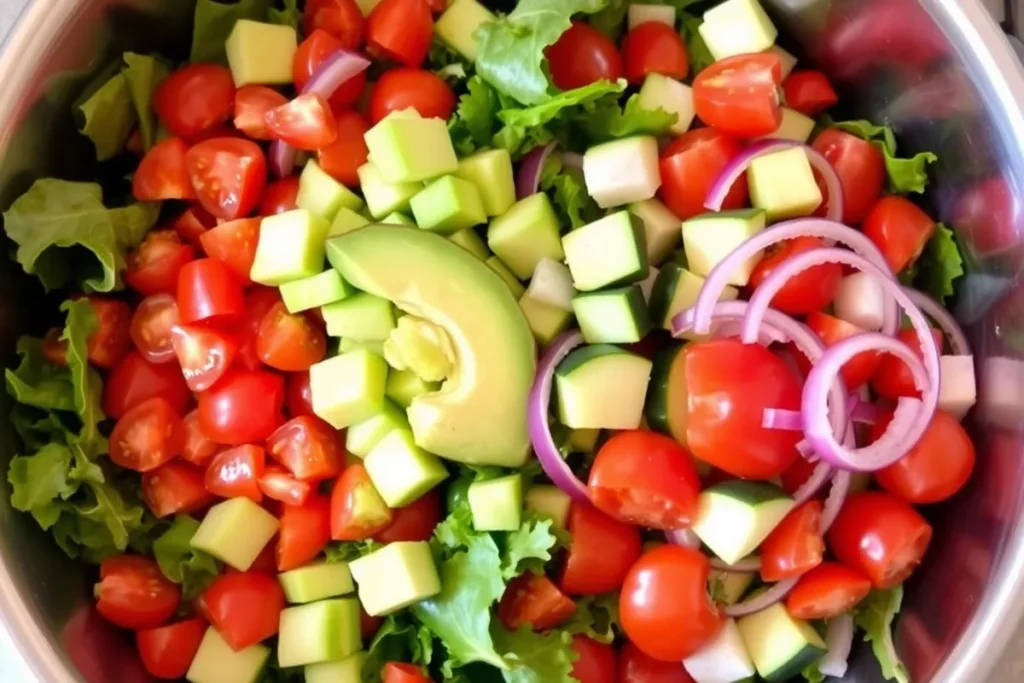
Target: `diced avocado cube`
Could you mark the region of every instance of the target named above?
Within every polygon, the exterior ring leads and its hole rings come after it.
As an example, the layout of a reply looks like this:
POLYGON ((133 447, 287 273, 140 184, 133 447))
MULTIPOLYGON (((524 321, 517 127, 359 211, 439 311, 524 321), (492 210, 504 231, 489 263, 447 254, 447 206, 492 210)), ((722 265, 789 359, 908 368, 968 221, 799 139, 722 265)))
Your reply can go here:
POLYGON ((823 198, 815 179, 806 153, 802 147, 794 147, 755 158, 748 169, 747 174, 752 205, 765 211, 769 221, 809 215, 821 204, 823 198))
POLYGON ((215 628, 209 627, 206 631, 186 675, 186 679, 192 683, 255 683, 260 677, 271 653, 270 649, 262 645, 253 645, 237 652, 231 648, 215 628))
POLYGON ((662 23, 673 28, 675 27, 676 17, 676 8, 669 5, 663 5, 631 3, 628 10, 628 29, 631 30, 642 23, 653 22, 662 23))
POLYGON ((382 224, 398 225, 415 226, 416 224, 413 220, 404 214, 396 211, 381 219, 382 224))
POLYGON ((361 210, 364 201, 357 195, 325 172, 316 161, 311 159, 306 164, 300 176, 299 189, 296 198, 296 204, 299 208, 306 209, 328 221, 332 221, 341 208, 347 208, 353 211, 361 210))
POLYGON ((457 244, 482 261, 486 261, 491 256, 490 252, 477 232, 472 228, 467 228, 453 234, 448 237, 449 240, 457 244))
POLYGON ((821 659, 827 650, 827 646, 812 624, 791 616, 783 603, 779 602, 763 610, 738 619, 736 623, 745 650, 761 678, 772 683, 791 680, 808 666, 821 659))
POLYGON ((520 297, 519 305, 534 337, 540 345, 546 346, 560 334, 569 328, 573 316, 572 312, 543 302, 538 301, 527 293, 520 297))
MULTIPOLYGON (((671 331, 673 318, 679 313, 693 307, 706 280, 675 263, 670 262, 661 268, 652 288, 649 304, 650 317, 655 325, 671 331)), ((738 290, 730 286, 726 286, 718 301, 735 300, 738 295, 738 290)), ((689 332, 684 338, 693 338, 689 332)))
POLYGON ((402 507, 411 503, 448 477, 447 470, 436 456, 417 446, 411 430, 395 429, 382 438, 364 459, 364 464, 372 482, 387 505, 393 508, 402 507))
POLYGON ((345 234, 364 226, 370 223, 369 219, 353 210, 348 208, 342 207, 337 212, 334 217, 327 235, 328 238, 345 234))
POLYGON ((304 677, 305 683, 362 683, 362 670, 367 657, 366 652, 357 652, 339 661, 323 662, 306 666, 304 670, 304 677))
POLYGON ((447 235, 486 222, 486 216, 479 192, 473 183, 448 174, 432 182, 410 199, 410 205, 416 223, 420 228, 447 235))
POLYGON ((731 480, 706 489, 698 496, 698 515, 692 527, 693 531, 712 552, 728 564, 733 564, 752 553, 795 506, 795 502, 775 485, 765 482, 731 480))
POLYGON ((515 274, 496 256, 490 256, 485 262, 487 266, 501 278, 510 289, 514 298, 518 299, 522 297, 526 289, 515 274))
POLYGON ((576 293, 573 284, 571 272, 563 263, 544 258, 539 261, 527 289, 527 294, 536 301, 567 311, 572 311, 572 300, 576 293))
POLYGON ((365 349, 383 358, 384 354, 382 341, 359 341, 343 338, 339 340, 338 353, 344 353, 360 349, 365 349))
POLYGON ((618 211, 571 232, 562 238, 566 261, 572 274, 575 288, 580 291, 591 291, 607 287, 636 283, 647 277, 648 265, 646 239, 642 222, 633 214, 626 211, 618 211))
POLYGON ((357 349, 314 364, 309 370, 313 412, 337 429, 342 429, 373 416, 384 409, 384 393, 388 368, 383 358, 365 349, 357 349))
POLYGON ((262 219, 256 253, 250 273, 250 279, 260 284, 275 286, 317 274, 323 271, 325 253, 325 241, 330 225, 322 218, 305 209, 297 209, 262 219))
POLYGON ((379 168, 374 163, 368 162, 357 169, 361 189, 370 213, 374 218, 380 219, 395 212, 409 210, 409 199, 423 188, 423 184, 419 182, 412 182, 394 183, 386 181, 379 168))
POLYGON ((387 397, 403 408, 408 408, 414 398, 426 393, 436 391, 441 387, 440 382, 426 382, 415 373, 410 370, 399 370, 391 369, 389 373, 385 393, 387 397))
POLYGON ((404 412, 389 401, 385 401, 383 410, 378 414, 350 426, 346 432, 346 450, 360 458, 365 458, 382 439, 396 429, 409 429, 409 425, 404 412))
POLYGON ((496 21, 496 17, 476 0, 453 0, 448 7, 437 20, 434 27, 436 35, 447 45, 471 62, 477 58, 479 47, 474 35, 475 31, 484 23, 496 21))
POLYGON ((588 344, 609 343, 622 344, 639 342, 651 330, 651 321, 643 294, 638 284, 625 287, 579 294, 572 301, 572 306, 584 338, 588 344))
POLYGON ((597 429, 637 429, 641 423, 652 363, 647 359, 614 346, 601 344, 587 346, 574 350, 556 368, 555 379, 559 420, 570 429, 588 428, 597 429))
POLYGON ((352 593, 355 590, 347 562, 337 562, 333 563, 319 562, 278 574, 278 579, 283 589, 288 603, 304 604, 352 593))
POLYGON ((733 619, 727 619, 724 625, 715 636, 703 645, 700 649, 684 659, 683 666, 694 681, 740 681, 754 678, 757 673, 745 646, 736 623, 733 619))
POLYGON ((297 37, 296 30, 290 26, 265 23, 244 19, 236 21, 226 43, 226 54, 236 88, 249 84, 280 85, 292 83, 292 62, 297 49, 297 37))
POLYGON ((396 324, 394 310, 390 301, 364 293, 359 293, 323 307, 322 311, 328 335, 359 341, 384 341, 396 324))
POLYGON ((520 527, 523 507, 522 478, 519 473, 509 475, 484 481, 477 481, 470 484, 467 493, 467 497, 475 529, 479 531, 514 531, 520 527))
POLYGON ((764 51, 778 56, 782 65, 781 74, 783 81, 792 73, 798 61, 797 58, 787 51, 776 44, 764 51))
POLYGON ((282 284, 279 289, 287 310, 292 314, 330 304, 348 297, 354 290, 343 280, 338 272, 332 269, 319 274, 282 284))
POLYGON ((361 646, 359 601, 353 597, 331 599, 284 609, 281 613, 278 637, 278 662, 281 667, 301 666, 328 661, 340 660, 360 650, 361 646))
MULTIPOLYGON (((677 135, 685 133, 690 127, 695 116, 695 110, 692 89, 687 85, 668 76, 656 73, 652 73, 647 76, 639 93, 638 103, 641 109, 651 111, 661 109, 670 114, 676 114, 677 120, 668 130, 677 135)), ((674 12, 674 8, 665 7, 669 10, 674 12)))
POLYGON ((509 152, 503 149, 482 151, 461 160, 455 175, 474 184, 479 191, 487 216, 499 216, 509 210, 515 202, 515 186, 512 162, 509 152))
POLYGON ((601 208, 608 208, 652 198, 661 184, 657 139, 652 136, 636 136, 601 144, 588 149, 583 156, 583 171, 587 192, 601 208))
MULTIPOLYGON (((682 231, 686 260, 690 271, 705 279, 718 263, 729 255, 742 243, 765 228, 766 216, 764 210, 747 210, 727 211, 700 215, 682 222, 682 231)), ((754 268, 760 259, 762 252, 758 252, 729 275, 728 284, 745 287, 754 268)))
POLYGON ((563 260, 564 254, 559 235, 559 222, 548 197, 545 193, 536 193, 517 202, 504 214, 493 219, 490 224, 487 236, 488 246, 519 279, 527 279, 531 277, 538 262, 545 257, 558 261, 563 260))
POLYGON ((777 30, 758 0, 727 0, 704 13, 703 21, 698 30, 716 61, 737 55, 765 51, 773 45, 777 36, 777 30))
POLYGON ((534 485, 527 490, 525 498, 525 508, 539 515, 551 518, 554 529, 566 530, 568 517, 572 500, 565 492, 555 486, 547 485, 534 485))
POLYGON ((204 551, 240 571, 247 571, 263 549, 277 532, 280 523, 275 517, 248 498, 241 497, 227 500, 210 508, 190 542, 191 547, 204 551))
POLYGON ((761 139, 770 139, 791 140, 796 142, 805 143, 809 140, 816 124, 815 120, 787 107, 781 107, 782 120, 778 129, 770 134, 766 135, 761 139))
POLYGON ((627 210, 638 217, 643 224, 649 265, 659 266, 670 258, 672 254, 681 244, 681 229, 682 221, 658 199, 650 199, 628 205, 627 210))
POLYGON ((436 118, 426 118, 408 115, 403 111, 385 117, 365 134, 365 139, 370 156, 386 182, 394 184, 427 180, 455 172, 458 167, 458 161, 444 120, 436 118))
POLYGON ((350 568, 358 589, 359 600, 369 616, 383 616, 396 612, 422 600, 432 597, 441 591, 441 584, 429 545, 425 542, 393 542, 374 552, 351 562, 350 568))

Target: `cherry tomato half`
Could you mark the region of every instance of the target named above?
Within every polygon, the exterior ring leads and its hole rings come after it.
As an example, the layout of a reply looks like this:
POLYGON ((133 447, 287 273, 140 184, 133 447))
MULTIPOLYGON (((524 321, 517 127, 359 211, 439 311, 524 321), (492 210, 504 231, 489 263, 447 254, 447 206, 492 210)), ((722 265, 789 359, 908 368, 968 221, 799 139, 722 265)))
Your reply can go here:
POLYGON ((383 0, 371 12, 366 21, 365 32, 367 51, 379 58, 393 61, 408 67, 418 68, 426 59, 433 37, 433 18, 428 4, 422 0, 383 0))
MULTIPOLYGON (((823 155, 831 164, 842 182, 844 207, 843 222, 849 225, 860 225, 882 193, 885 176, 884 159, 882 153, 876 145, 849 133, 828 127, 815 138, 812 147, 823 155)), ((819 176, 818 183, 823 197, 830 202, 824 181, 819 176)), ((825 211, 827 203, 819 209, 825 211)))
POLYGON ((285 595, 276 577, 260 572, 249 571, 245 572, 229 572, 221 575, 213 581, 199 599, 199 610, 216 629, 232 649, 238 651, 266 640, 278 632, 280 615, 285 606, 285 595))
POLYGON ((180 417, 173 406, 163 397, 154 397, 143 402, 127 411, 117 422, 109 438, 109 456, 112 462, 124 468, 139 472, 150 471, 167 462, 180 453, 184 445, 185 433, 180 417))
POLYGON ((814 70, 799 70, 791 73, 782 83, 782 87, 786 103, 790 108, 812 118, 817 116, 838 103, 838 96, 832 87, 828 79, 822 72, 814 70))
POLYGON ((547 57, 553 83, 561 90, 570 90, 602 80, 614 81, 624 76, 623 62, 619 52, 614 43, 601 32, 585 23, 575 21, 571 27, 560 36, 557 41, 546 50, 547 57))
POLYGON ((218 218, 229 220, 247 216, 255 209, 267 181, 267 166, 264 154, 260 147, 250 140, 221 137, 200 142, 191 148, 186 157, 188 173, 197 198, 204 209, 218 218))
POLYGON ((344 461, 344 447, 341 441, 341 434, 324 421, 316 417, 303 416, 294 418, 283 424, 270 435, 267 440, 268 454, 291 471, 297 478, 304 480, 322 480, 337 476, 341 471, 344 461))
POLYGON ((695 111, 700 120, 726 134, 741 138, 751 138, 771 134, 780 127, 782 113, 778 94, 781 83, 781 63, 777 55, 765 53, 731 56, 716 62, 698 74, 693 82, 693 91, 695 111))
MULTIPOLYGON (((674 140, 661 153, 659 165, 662 184, 658 191, 658 196, 682 221, 705 212, 704 204, 715 180, 731 160, 742 151, 742 146, 735 140, 710 127, 688 131, 674 140)), ((742 175, 729 191, 723 203, 723 210, 739 209, 747 205, 748 187, 746 176, 742 175)))
MULTIPOLYGON (((862 328, 830 315, 816 311, 807 315, 805 323, 824 343, 827 348, 841 341, 864 332, 862 328)), ((866 351, 855 356, 846 363, 841 370, 841 376, 847 387, 851 391, 859 388, 869 381, 875 372, 882 357, 878 352, 866 351)), ((811 365, 801 353, 795 356, 805 375, 809 373, 811 365)))
POLYGON ((241 281, 220 261, 210 258, 203 258, 186 264, 179 273, 177 292, 178 311, 180 319, 184 324, 213 319, 230 319, 240 317, 244 310, 244 295, 241 281))
POLYGON ((179 325, 173 325, 171 333, 174 351, 189 388, 194 392, 202 392, 212 386, 227 372, 237 352, 237 343, 227 334, 216 329, 194 325, 179 325))
POLYGON ((207 629, 205 621, 200 618, 195 618, 156 628, 137 631, 135 635, 136 645, 145 668, 152 675, 163 680, 176 680, 184 677, 189 669, 207 629))
POLYGON ((587 503, 574 502, 570 510, 568 525, 571 540, 566 560, 558 582, 560 588, 569 595, 594 595, 612 591, 620 587, 628 571, 640 554, 641 544, 639 528, 617 521, 587 503))
POLYGON ((206 508, 214 501, 213 496, 205 488, 204 475, 202 471, 188 464, 177 461, 171 461, 142 475, 141 492, 142 497, 147 506, 156 517, 161 519, 176 514, 190 514, 206 508))
POLYGON ((761 577, 764 582, 774 582, 796 577, 805 573, 822 562, 825 548, 820 529, 822 506, 819 500, 810 500, 792 510, 768 536, 761 546, 761 577))
POLYGON ((549 579, 545 576, 528 572, 510 581, 498 605, 498 616, 503 626, 510 631, 516 631, 523 625, 529 625, 534 631, 545 631, 559 626, 571 617, 576 611, 576 604, 568 597, 549 579))
MULTIPOLYGON (((890 354, 881 354, 871 381, 872 389, 882 397, 894 400, 903 397, 920 397, 920 392, 916 386, 908 366, 900 359, 890 354)), ((911 329, 904 329, 897 332, 897 339, 905 344, 919 357, 923 357, 920 340, 915 330, 911 329)), ((931 332, 937 346, 941 353, 943 342, 942 331, 932 327, 931 332)))
POLYGON ((882 252, 894 273, 899 273, 916 260, 933 234, 936 223, 924 211, 908 200, 897 196, 886 196, 877 202, 864 220, 863 231, 878 247, 882 252))
MULTIPOLYGON (((843 275, 842 266, 837 263, 823 263, 809 268, 788 279, 771 301, 771 306, 789 315, 800 316, 819 311, 833 302, 843 275)), ((760 260, 751 274, 749 284, 751 290, 755 289, 768 278, 775 269, 791 258, 801 253, 825 247, 825 243, 822 239, 810 236, 803 236, 774 245, 760 260)))
POLYGON ((359 48, 362 38, 364 21, 362 12, 354 0, 308 0, 303 15, 303 30, 306 35, 310 35, 321 29, 339 41, 339 47, 348 50, 355 50, 359 48))
POLYGON ((314 493, 300 506, 284 505, 280 518, 280 527, 277 548, 277 569, 282 572, 297 568, 309 563, 319 555, 330 541, 331 506, 329 497, 314 493))
POLYGON ((331 144, 337 138, 337 122, 331 107, 323 97, 314 93, 306 93, 299 96, 287 103, 267 112, 266 123, 275 138, 281 140, 298 149, 305 150, 316 150, 331 144))
POLYGON ((176 292, 178 276, 183 266, 195 259, 195 250, 192 245, 182 242, 177 232, 170 230, 157 230, 149 233, 140 245, 126 254, 125 282, 134 290, 144 295, 167 293, 172 294, 176 292))
POLYGON ((221 448, 218 444, 210 439, 203 433, 199 423, 199 415, 198 410, 191 410, 182 420, 185 433, 185 439, 181 454, 181 457, 190 463, 205 468, 221 448))
POLYGON ((246 284, 250 282, 250 272, 255 258, 261 222, 260 218, 244 218, 222 223, 204 233, 200 239, 204 250, 209 257, 223 263, 239 281, 246 284))
POLYGON ((846 613, 867 596, 871 589, 871 582, 858 572, 843 565, 832 562, 825 562, 802 575, 786 599, 786 606, 791 615, 799 619, 813 620, 833 618, 846 613))
POLYGON ((288 99, 279 92, 268 87, 257 85, 247 85, 242 87, 235 93, 234 104, 234 126, 251 138, 262 140, 271 140, 274 136, 266 122, 266 116, 268 112, 287 103, 288 99))
POLYGON ((648 21, 638 25, 628 32, 622 43, 625 77, 633 85, 640 85, 648 75, 654 73, 663 75, 679 80, 685 79, 689 71, 689 59, 686 47, 681 35, 673 27, 657 21, 648 21))
POLYGON ((104 385, 103 410, 107 417, 119 420, 128 410, 153 397, 163 397, 168 401, 178 415, 184 414, 191 399, 191 394, 176 363, 153 364, 148 361, 138 352, 131 351, 113 368, 104 385))
POLYGON ((261 360, 267 365, 278 370, 290 372, 308 371, 309 367, 325 358, 327 345, 325 333, 302 314, 290 314, 283 302, 277 304, 267 312, 260 325, 257 335, 256 350, 261 360))
POLYGON ((409 663, 395 662, 387 662, 383 668, 381 676, 383 683, 430 683, 430 678, 428 678, 421 668, 409 663))
POLYGON ((130 332, 131 338, 139 352, 149 361, 155 363, 170 362, 175 356, 171 336, 171 329, 179 320, 176 301, 172 295, 164 293, 150 296, 140 302, 132 318, 130 332))
POLYGON ((161 122, 176 136, 191 139, 229 120, 233 112, 235 91, 234 81, 230 70, 223 66, 211 64, 189 64, 173 72, 158 85, 153 95, 153 108, 161 122))
POLYGON ((207 467, 205 481, 207 490, 212 494, 225 498, 247 497, 258 503, 262 501, 263 495, 258 483, 259 478, 263 475, 265 464, 265 452, 263 448, 250 443, 225 450, 215 456, 207 467))
POLYGON ((133 196, 140 201, 159 201, 175 199, 185 200, 194 199, 196 195, 189 176, 186 163, 188 150, 188 144, 179 138, 168 138, 156 144, 148 151, 139 164, 132 179, 133 196))
POLYGON ((363 540, 371 537, 387 528, 393 520, 392 510, 386 505, 373 485, 363 464, 354 464, 349 466, 335 482, 331 497, 331 537, 335 540, 363 540))
POLYGON ((102 616, 115 625, 128 629, 143 629, 154 628, 166 622, 177 610, 181 598, 179 588, 164 577, 155 561, 144 557, 132 555, 121 555, 105 560, 100 566, 100 581, 96 586, 97 609, 102 616))
POLYGON ((305 416, 316 417, 315 413, 312 408, 312 395, 308 371, 289 373, 286 377, 286 414, 291 418, 305 416))
POLYGON ((367 162, 369 153, 365 140, 365 134, 369 129, 369 125, 360 113, 350 109, 337 115, 337 136, 334 142, 318 151, 318 162, 323 170, 340 182, 351 187, 358 187, 360 183, 357 170, 367 162))
POLYGON ((291 505, 302 505, 308 500, 313 488, 313 483, 296 479, 292 474, 283 468, 272 465, 267 465, 259 482, 260 490, 269 498, 291 505))
POLYGON ((283 379, 277 374, 259 371, 231 370, 212 387, 199 395, 199 407, 200 427, 207 436, 216 442, 228 445, 236 445, 263 441, 269 437, 281 422, 284 390, 283 379))

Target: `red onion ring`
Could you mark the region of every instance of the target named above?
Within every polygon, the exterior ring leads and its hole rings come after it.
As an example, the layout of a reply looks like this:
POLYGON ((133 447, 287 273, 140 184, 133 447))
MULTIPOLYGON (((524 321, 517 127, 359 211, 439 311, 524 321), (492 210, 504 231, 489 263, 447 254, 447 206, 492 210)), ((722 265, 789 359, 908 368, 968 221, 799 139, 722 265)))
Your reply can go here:
POLYGON ((275 177, 282 178, 288 177, 293 173, 295 168, 298 150, 286 143, 280 140, 275 140, 270 144, 269 159, 271 169, 275 177))
POLYGON ((722 611, 726 616, 736 618, 759 612, 773 605, 783 599, 794 587, 799 579, 790 579, 776 583, 763 593, 749 600, 725 607, 722 611))
POLYGON ((827 651, 824 657, 820 660, 818 668, 821 673, 827 676, 841 678, 845 676, 848 668, 848 660, 852 648, 854 633, 854 620, 850 614, 843 614, 828 621, 826 636, 827 651))
POLYGON ((961 327, 949 312, 941 304, 922 292, 911 288, 904 288, 905 292, 912 302, 916 305, 941 328, 953 354, 966 356, 973 355, 970 345, 961 327))
POLYGON ((557 145, 553 142, 546 145, 534 148, 522 158, 516 177, 516 197, 520 200, 538 192, 540 179, 545 162, 557 145))
POLYGON ((690 529, 678 529, 676 530, 666 530, 665 535, 669 543, 693 549, 699 549, 702 544, 698 536, 690 529))
POLYGON ((794 141, 774 140, 753 144, 731 160, 715 180, 709 192, 704 207, 711 211, 720 211, 729 191, 742 174, 746 172, 753 160, 764 155, 795 147, 803 148, 811 165, 822 177, 826 183, 828 209, 825 218, 837 222, 842 220, 844 210, 842 181, 831 164, 821 153, 809 146, 794 141))

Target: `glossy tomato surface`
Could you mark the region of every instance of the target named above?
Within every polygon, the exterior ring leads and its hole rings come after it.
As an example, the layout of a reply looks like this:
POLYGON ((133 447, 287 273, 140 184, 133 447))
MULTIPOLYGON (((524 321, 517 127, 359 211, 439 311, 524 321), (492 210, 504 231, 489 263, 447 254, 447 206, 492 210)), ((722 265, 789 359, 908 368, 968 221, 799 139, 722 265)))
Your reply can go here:
POLYGON ((767 537, 760 547, 761 562, 761 579, 767 583, 780 581, 800 576, 821 563, 825 552, 825 545, 820 530, 822 510, 821 501, 810 500, 792 510, 767 537))
POLYGON ((740 138, 753 138, 770 134, 778 129, 782 121, 782 115, 778 92, 781 84, 781 63, 777 55, 769 53, 758 53, 732 56, 718 61, 699 73, 694 80, 693 87, 694 106, 697 117, 706 124, 726 134, 740 138))
POLYGON ((190 514, 202 510, 214 502, 214 497, 206 490, 203 470, 175 459, 153 470, 143 473, 141 484, 141 495, 147 506, 157 518, 164 518, 174 514, 190 514))
POLYGON ((881 199, 874 205, 866 217, 863 226, 863 231, 880 249, 894 273, 900 273, 918 258, 935 229, 936 222, 917 206, 905 198, 894 196, 888 196, 881 199))
POLYGON ((231 370, 213 386, 199 395, 199 411, 200 427, 208 437, 217 442, 228 445, 235 445, 265 441, 282 421, 282 414, 284 386, 283 378, 276 374, 262 371, 231 370))
POLYGON ((223 498, 231 498, 246 497, 258 503, 262 501, 263 495, 258 482, 264 471, 266 458, 264 449, 258 445, 248 444, 220 451, 207 466, 205 483, 208 491, 223 498))
POLYGON ((244 218, 222 223, 204 233, 200 239, 203 249, 209 257, 222 263, 242 284, 250 283, 250 274, 256 253, 261 222, 260 218, 244 218))
POLYGON ((314 560, 323 550, 331 539, 330 528, 330 517, 331 507, 329 497, 314 492, 302 505, 284 505, 280 517, 280 526, 277 547, 277 570, 283 572, 303 566, 314 560))
POLYGON ((206 622, 200 618, 194 618, 156 628, 137 631, 135 635, 136 646, 147 671, 157 678, 164 680, 176 680, 185 676, 197 652, 207 628, 206 622))
MULTIPOLYGON (((882 193, 885 176, 884 159, 882 153, 876 145, 849 133, 833 128, 826 128, 814 139, 812 147, 826 158, 834 168, 843 186, 843 223, 855 226, 860 225, 882 193)), ((829 202, 828 193, 823 180, 818 179, 822 194, 829 202)))
POLYGON ((261 361, 268 366, 281 371, 292 372, 308 371, 311 366, 324 358, 327 351, 327 340, 324 331, 312 323, 304 314, 290 314, 283 302, 274 305, 263 318, 257 333, 256 350, 261 361))
POLYGON ((108 417, 118 419, 135 406, 153 397, 162 397, 168 401, 178 415, 184 415, 191 400, 191 394, 182 375, 180 367, 175 362, 156 364, 151 363, 136 351, 130 351, 110 373, 104 385, 103 410, 108 417))
MULTIPOLYGON (((661 153, 659 165, 662 183, 657 196, 682 220, 707 212, 704 204, 715 180, 733 158, 742 151, 742 146, 734 139, 712 128, 701 128, 687 132, 670 143, 661 153)), ((738 209, 746 206, 749 192, 745 173, 734 184, 727 194, 722 209, 727 210, 738 209)))
POLYGON ((232 649, 237 651, 261 642, 277 634, 280 616, 285 606, 285 595, 276 577, 259 572, 249 571, 245 572, 229 572, 221 575, 212 582, 199 599, 199 610, 216 629, 232 649))
POLYGON ((678 80, 685 79, 689 71, 689 58, 686 47, 681 35, 672 27, 657 21, 648 21, 640 24, 629 31, 623 41, 622 48, 625 76, 632 85, 640 85, 649 74, 660 74, 678 80))
POLYGON ((588 85, 601 80, 616 80, 624 75, 624 67, 621 55, 613 42, 601 32, 583 22, 574 22, 546 52, 553 82, 560 90, 570 90, 588 85))
POLYGON ((140 245, 126 254, 125 282, 135 291, 147 296, 162 293, 175 294, 177 286, 178 276, 183 266, 196 258, 195 248, 190 244, 184 243, 177 232, 170 230, 157 230, 147 234, 140 245))
POLYGON ((341 183, 351 187, 358 187, 360 183, 357 170, 367 162, 369 153, 364 137, 370 126, 359 112, 350 110, 338 114, 336 119, 338 133, 335 142, 317 151, 318 161, 322 169, 341 183))
MULTIPOLYGON (((819 311, 832 303, 843 276, 842 267, 839 263, 823 263, 808 268, 788 279, 771 301, 771 307, 793 316, 800 316, 819 311)), ((777 268, 790 259, 802 253, 826 247, 824 240, 816 237, 806 236, 783 242, 769 249, 754 268, 749 280, 749 286, 751 290, 758 288, 777 268)))
POLYGON ((371 12, 366 21, 365 32, 366 45, 368 52, 382 60, 394 62, 409 67, 418 68, 425 60, 429 51, 433 35, 433 18, 428 4, 422 0, 382 0, 371 12))
POLYGON ((641 542, 639 529, 635 526, 618 521, 586 503, 574 502, 571 507, 567 526, 571 537, 567 557, 558 582, 560 588, 569 595, 595 595, 612 591, 620 587, 632 564, 640 556, 641 542))
POLYGON ((573 679, 582 683, 615 683, 616 661, 616 654, 614 648, 610 645, 598 642, 584 635, 574 635, 573 640, 573 648, 577 656, 573 666, 571 675, 573 679))
POLYGON ((186 162, 189 176, 197 198, 204 209, 218 218, 232 220, 249 215, 256 207, 267 181, 267 166, 263 150, 252 141, 236 138, 214 138, 195 145, 188 151, 186 162))
MULTIPOLYGON (((345 47, 339 39, 322 29, 318 29, 307 33, 307 37, 299 46, 293 60, 293 79, 296 90, 301 93, 322 64, 345 47)), ((340 113, 356 103, 365 89, 367 81, 366 72, 361 71, 341 84, 328 100, 336 114, 340 113)))
POLYGON ((560 626, 576 612, 576 604, 567 596, 547 577, 528 572, 510 581, 499 603, 498 615, 503 626, 510 631, 516 631, 524 624, 537 631, 544 631, 560 626))
POLYGON ((102 616, 115 625, 128 629, 145 629, 157 627, 169 620, 178 608, 181 597, 179 587, 165 578, 154 560, 137 555, 119 555, 106 560, 100 565, 100 580, 94 591, 97 601, 97 609, 102 616))
POLYGON ((329 104, 320 94, 308 93, 299 96, 287 103, 267 112, 266 123, 274 137, 297 149, 314 151, 332 143, 337 135, 337 122, 329 104))
POLYGON ((360 462, 348 466, 335 482, 331 493, 331 536, 334 540, 352 541, 370 538, 384 530, 391 524, 394 518, 393 511, 386 505, 373 485, 365 468, 360 462))
POLYGON ((871 589, 871 581, 856 571, 836 562, 824 562, 800 577, 793 589, 786 598, 786 608, 795 618, 811 620, 832 618, 846 613, 868 595, 871 589))
POLYGON ((196 195, 188 173, 187 162, 188 145, 183 139, 171 137, 157 143, 145 154, 132 179, 132 192, 135 199, 142 201, 185 200, 194 199, 196 195))
POLYGON ((124 468, 139 472, 146 472, 162 465, 178 455, 184 446, 185 434, 181 420, 175 408, 165 398, 157 396, 144 401, 133 407, 118 419, 109 439, 109 454, 111 461, 124 468))
POLYGON ((646 654, 632 643, 627 641, 620 649, 618 655, 618 674, 617 683, 695 683, 680 662, 664 662, 653 658, 646 654))
POLYGON ((153 95, 153 108, 161 122, 176 136, 191 139, 231 119, 234 107, 235 86, 231 71, 223 66, 212 64, 190 64, 173 72, 158 85, 153 95))
POLYGON ((414 109, 424 118, 436 117, 447 120, 455 110, 456 96, 446 81, 431 71, 420 69, 398 68, 386 71, 375 83, 370 98, 369 111, 371 124, 375 124, 392 112, 404 110, 410 108, 414 109))
POLYGON ((341 433, 319 418, 308 416, 294 418, 283 424, 270 435, 267 440, 268 454, 291 471, 297 478, 305 480, 320 480, 332 478, 340 473, 345 459, 345 453, 341 438, 341 433))
POLYGON ((135 346, 148 361, 155 363, 161 363, 173 360, 175 356, 170 331, 179 320, 176 300, 172 295, 164 293, 150 296, 139 303, 133 315, 130 328, 130 336, 135 346))

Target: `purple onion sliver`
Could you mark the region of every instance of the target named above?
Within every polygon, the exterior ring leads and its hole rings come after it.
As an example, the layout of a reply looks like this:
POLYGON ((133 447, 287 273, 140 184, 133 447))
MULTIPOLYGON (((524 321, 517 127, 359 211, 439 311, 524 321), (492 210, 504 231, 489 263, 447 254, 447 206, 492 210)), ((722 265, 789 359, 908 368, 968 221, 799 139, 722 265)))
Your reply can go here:
POLYGON ((333 53, 319 65, 303 89, 302 94, 314 93, 326 99, 330 99, 340 86, 369 67, 370 61, 358 53, 340 49, 333 53))
POLYGON ((759 557, 751 557, 745 558, 731 565, 716 557, 712 557, 709 562, 711 567, 719 571, 731 573, 752 573, 759 572, 761 567, 761 561, 759 557))
POLYGON ((690 529, 679 529, 675 530, 666 530, 665 535, 669 543, 676 545, 693 549, 699 549, 702 544, 698 536, 690 529))
POLYGON ((817 667, 823 675, 839 678, 843 678, 847 672, 849 656, 852 648, 854 633, 854 621, 851 615, 843 614, 828 621, 826 637, 827 651, 817 667))
POLYGON ((556 142, 542 146, 536 147, 526 154, 521 161, 516 176, 516 197, 520 200, 538 192, 540 179, 545 162, 556 146, 556 142))
MULTIPOLYGON (((838 515, 849 494, 850 486, 852 478, 850 472, 843 470, 835 470, 832 476, 832 484, 824 504, 820 521, 820 531, 823 536, 828 532, 838 515)), ((848 443, 849 447, 855 444, 848 443)))
POLYGON ((775 584, 766 591, 750 599, 724 608, 723 612, 726 616, 736 618, 759 612, 775 604, 784 599, 797 583, 797 579, 789 579, 775 584))
POLYGON ((297 155, 297 149, 280 140, 275 140, 271 143, 269 153, 271 170, 276 177, 283 178, 290 176, 294 172, 297 155))
POLYGON ((950 313, 939 303, 927 295, 915 289, 909 288, 903 288, 906 294, 925 314, 938 324, 944 333, 953 355, 962 355, 966 356, 973 355, 970 345, 961 327, 950 313))
POLYGON ((768 408, 763 411, 762 426, 767 429, 773 429, 787 431, 798 431, 802 430, 802 414, 798 411, 782 409, 768 408))

